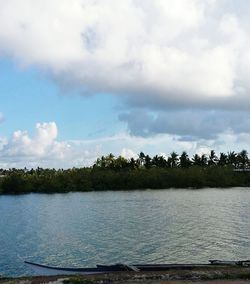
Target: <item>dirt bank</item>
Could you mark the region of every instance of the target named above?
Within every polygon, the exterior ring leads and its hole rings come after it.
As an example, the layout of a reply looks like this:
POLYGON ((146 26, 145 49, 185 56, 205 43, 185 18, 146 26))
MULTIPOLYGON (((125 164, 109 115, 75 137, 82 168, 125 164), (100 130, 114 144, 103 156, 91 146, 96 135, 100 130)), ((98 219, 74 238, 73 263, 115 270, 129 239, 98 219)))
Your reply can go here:
POLYGON ((0 284, 37 284, 41 283, 58 284, 141 284, 168 284, 195 283, 197 284, 202 283, 225 284, 223 283, 232 284, 241 284, 250 283, 250 268, 238 267, 208 266, 207 267, 185 270, 170 270, 155 272, 127 272, 103 274, 87 276, 58 276, 36 277, 8 278, 0 278, 0 284))

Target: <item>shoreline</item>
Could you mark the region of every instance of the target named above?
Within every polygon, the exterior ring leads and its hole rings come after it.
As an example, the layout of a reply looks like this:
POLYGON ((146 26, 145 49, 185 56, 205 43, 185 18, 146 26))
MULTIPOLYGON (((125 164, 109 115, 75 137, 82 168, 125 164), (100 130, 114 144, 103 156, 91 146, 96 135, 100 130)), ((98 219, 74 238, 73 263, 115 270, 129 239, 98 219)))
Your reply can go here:
POLYGON ((250 267, 220 266, 213 265, 215 266, 198 267, 194 269, 186 269, 180 270, 176 269, 172 269, 164 271, 150 272, 123 272, 103 274, 94 275, 62 276, 63 275, 55 276, 36 276, 0 278, 0 284, 36 284, 40 283, 61 284, 113 284, 155 284, 176 283, 174 284, 185 283, 222 283, 220 284, 229 283, 249 283, 250 275, 250 267))
POLYGON ((206 188, 219 188, 242 187, 246 187, 250 186, 250 171, 236 172, 230 167, 221 167, 217 166, 211 167, 199 167, 195 166, 188 168, 141 168, 132 170, 126 169, 117 170, 107 169, 98 169, 84 168, 65 170, 41 169, 27 171, 14 169, 6 171, 0 181, 0 194, 44 193, 88 192, 114 190, 114 191, 156 189, 179 189, 188 188, 192 190, 206 188))
POLYGON ((244 186, 238 185, 240 186, 215 187, 205 186, 200 188, 192 187, 180 187, 160 188, 147 188, 127 189, 117 189, 119 190, 113 189, 98 190, 74 191, 69 191, 59 192, 61 191, 55 192, 45 192, 47 191, 41 192, 35 192, 35 191, 20 193, 1 193, 0 191, 0 197, 3 196, 14 196, 33 195, 31 194, 38 195, 51 195, 60 194, 64 195, 78 193, 90 193, 111 192, 128 192, 155 191, 168 191, 177 190, 175 191, 182 190, 192 191, 207 190, 214 190, 212 189, 221 190, 228 190, 233 189, 238 190, 236 189, 248 190, 250 189, 250 185, 246 186, 244 186))

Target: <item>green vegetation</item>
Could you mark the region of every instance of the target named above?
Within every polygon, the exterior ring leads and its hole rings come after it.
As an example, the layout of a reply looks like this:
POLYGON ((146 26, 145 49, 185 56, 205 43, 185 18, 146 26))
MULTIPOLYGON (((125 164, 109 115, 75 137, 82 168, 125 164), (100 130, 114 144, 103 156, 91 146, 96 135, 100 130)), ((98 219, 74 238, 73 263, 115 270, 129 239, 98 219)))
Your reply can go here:
POLYGON ((174 152, 167 158, 158 155, 151 157, 141 152, 136 160, 135 158, 127 159, 123 157, 115 157, 111 154, 105 157, 98 158, 92 167, 86 168, 58 169, 44 169, 40 168, 28 170, 29 169, 18 169, 0 170, 0 194, 42 193, 53 193, 57 192, 82 191, 121 190, 144 189, 182 188, 224 187, 250 186, 250 171, 248 171, 250 164, 247 151, 244 150, 239 153, 232 152, 226 153, 220 153, 219 157, 212 149, 209 155, 200 155, 196 154, 190 159, 185 151, 180 155, 174 152))

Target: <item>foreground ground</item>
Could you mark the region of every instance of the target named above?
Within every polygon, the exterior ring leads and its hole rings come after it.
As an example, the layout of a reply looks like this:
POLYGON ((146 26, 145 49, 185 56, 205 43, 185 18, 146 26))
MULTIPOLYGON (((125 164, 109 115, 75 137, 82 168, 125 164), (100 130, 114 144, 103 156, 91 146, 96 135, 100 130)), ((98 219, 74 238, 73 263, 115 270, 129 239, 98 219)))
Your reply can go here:
MULTIPOLYGON (((148 284, 195 284, 193 283, 200 284, 245 284, 250 283, 250 280, 245 280, 236 279, 232 280, 195 280, 191 281, 187 280, 164 280, 166 281, 161 280, 157 280, 155 281, 151 280, 140 282, 136 281, 116 282, 88 282, 84 281, 78 283, 87 284, 95 283, 102 284, 106 283, 133 284, 143 283, 148 284)), ((14 281, 2 282, 10 284, 15 283, 26 284, 37 283, 44 283, 55 284, 59 284, 63 283, 63 279, 59 279, 59 281, 44 282, 40 280, 34 282, 30 281, 14 281)))
POLYGON ((131 272, 113 273, 88 276, 58 276, 36 277, 8 278, 0 278, 0 284, 37 284, 41 283, 58 284, 131 284, 168 284, 195 283, 197 284, 202 283, 225 284, 223 283, 232 284, 241 284, 250 283, 250 268, 238 267, 208 266, 207 267, 197 268, 190 270, 169 270, 157 272, 146 272, 148 273, 140 272, 131 272))

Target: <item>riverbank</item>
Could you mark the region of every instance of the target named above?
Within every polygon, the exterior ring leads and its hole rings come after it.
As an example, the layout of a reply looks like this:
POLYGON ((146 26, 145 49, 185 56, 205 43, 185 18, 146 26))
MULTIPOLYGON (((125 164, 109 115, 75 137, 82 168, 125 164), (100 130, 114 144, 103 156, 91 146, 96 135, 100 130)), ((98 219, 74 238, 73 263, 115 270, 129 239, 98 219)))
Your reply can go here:
POLYGON ((110 283, 117 284, 166 284, 197 283, 195 284, 201 283, 226 284, 236 283, 241 284, 250 283, 250 268, 218 266, 209 266, 205 267, 189 270, 171 270, 156 272, 146 272, 148 273, 133 272, 113 273, 96 275, 82 276, 50 276, 40 277, 42 276, 34 277, 8 278, 0 278, 0 284, 37 284, 41 283, 60 284, 112 284, 110 283))
MULTIPOLYGON (((79 283, 84 284, 103 284, 107 283, 122 284, 136 284, 140 283, 149 284, 190 284, 194 283, 199 284, 246 284, 250 283, 250 281, 248 280, 235 279, 233 280, 202 280, 198 281, 196 280, 192 281, 186 280, 155 280, 157 281, 151 280, 140 282, 136 281, 116 282, 91 282, 83 280, 83 281, 79 283)), ((67 284, 72 282, 67 282, 67 279, 63 280, 64 279, 57 279, 49 281, 38 279, 33 279, 32 281, 28 280, 23 280, 17 281, 19 280, 13 280, 6 282, 1 282, 0 280, 0 283, 7 284, 38 284, 42 283, 57 284, 62 284, 66 283, 64 282, 65 280, 67 284)))
POLYGON ((153 189, 184 188, 191 188, 195 189, 202 188, 218 188, 241 187, 250 187, 250 172, 246 171, 240 172, 233 171, 233 167, 223 167, 217 166, 205 167, 193 166, 189 168, 141 168, 132 170, 128 169, 115 170, 107 169, 85 168, 63 170, 47 169, 43 169, 39 168, 35 170, 15 170, 17 169, 6 170, 0 180, 0 194, 13 194, 36 193, 56 193, 77 192, 117 190, 153 189))

